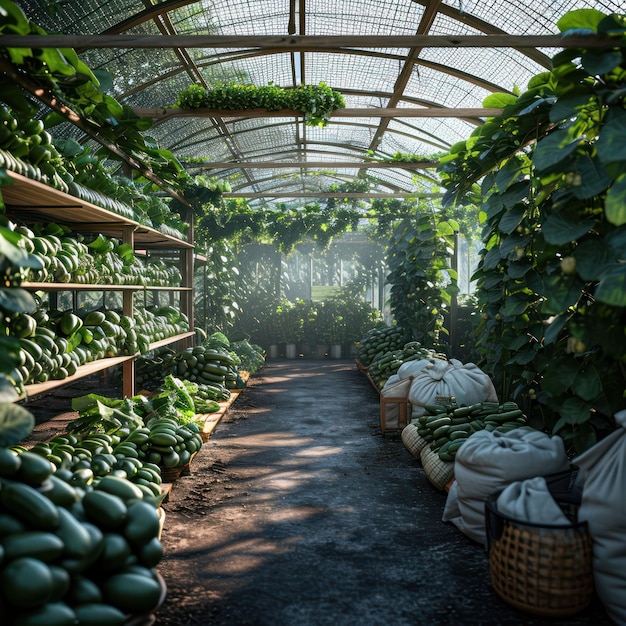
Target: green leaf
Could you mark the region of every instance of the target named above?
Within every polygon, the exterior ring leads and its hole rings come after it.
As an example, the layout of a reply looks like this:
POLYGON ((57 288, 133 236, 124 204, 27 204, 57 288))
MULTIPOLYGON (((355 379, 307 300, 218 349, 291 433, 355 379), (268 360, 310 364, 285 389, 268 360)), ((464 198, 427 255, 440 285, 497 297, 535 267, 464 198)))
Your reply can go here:
POLYGON ((517 101, 517 97, 513 94, 502 92, 494 93, 489 95, 483 99, 482 106, 485 108, 503 108, 511 105, 515 105, 517 101))
POLYGON ((595 295, 596 300, 612 306, 621 307, 626 307, 626 263, 622 262, 614 266, 615 267, 603 276, 596 288, 595 295))
POLYGON ((612 117, 602 128, 596 142, 596 146, 599 158, 603 163, 609 163, 617 161, 626 161, 626 111, 621 111, 618 113, 614 113, 612 117))
POLYGON ((512 208, 504 212, 498 224, 498 229, 502 232, 509 234, 513 232, 521 222, 525 215, 526 207, 519 207, 512 208))
POLYGON ((505 365, 514 365, 512 364, 526 365, 531 362, 536 358, 537 354, 535 350, 531 349, 529 350, 522 350, 515 353, 513 357, 506 362, 505 365))
POLYGON ((620 226, 626 224, 626 174, 624 172, 608 190, 605 201, 605 213, 608 221, 616 226, 620 226))
POLYGON ((596 9, 585 9, 570 10, 557 21, 557 27, 562 32, 583 28, 592 30, 596 32, 600 23, 607 15, 596 9))
POLYGON ((35 425, 35 420, 32 414, 22 406, 14 404, 2 403, 0 406, 0 446, 6 447, 16 444, 30 435, 35 425))
POLYGON ((623 54, 618 50, 589 50, 581 56, 582 65, 587 72, 593 76, 605 74, 620 66, 623 60, 623 54))
POLYGON ((580 363, 572 357, 562 358, 549 362, 543 373, 542 388, 552 396, 558 397, 570 388, 573 384, 580 368, 580 363))
POLYGON ((591 403, 587 402, 580 398, 576 397, 571 397, 565 399, 561 404, 560 411, 559 411, 562 418, 569 424, 582 424, 586 422, 590 419, 590 414, 592 407, 591 403))
POLYGON ((30 312, 34 311, 37 305, 32 295, 24 289, 13 287, 7 288, 0 288, 0 307, 12 312, 30 312))
POLYGON ((544 341, 545 345, 549 345, 555 343, 558 339, 560 334, 568 319, 565 315, 556 315, 548 325, 545 331, 544 336, 544 341))
POLYGON ((574 282, 570 279, 567 279, 560 274, 555 274, 550 276, 545 276, 543 280, 543 288, 542 293, 546 294, 546 298, 541 304, 540 309, 543 314, 550 315, 556 315, 566 310, 577 302, 580 297, 582 284, 579 282, 574 282))
POLYGON ((512 317, 520 315, 526 311, 530 304, 532 297, 528 295, 513 294, 507 297, 500 311, 503 317, 512 317))
POLYGON ((593 228, 595 224, 595 219, 589 218, 579 221, 572 215, 559 213, 555 213, 548 216, 542 226, 542 232, 546 242, 556 245, 561 245, 576 241, 583 236, 593 228))
POLYGON ((572 97, 559 98, 551 109, 549 116, 550 121, 557 122, 577 117, 581 108, 588 104, 590 100, 589 94, 580 94, 582 95, 570 96, 572 97))
POLYGON ((578 397, 586 401, 592 401, 603 392, 602 380, 596 368, 592 365, 591 365, 580 370, 577 375, 573 386, 578 397))
POLYGON ((586 154, 580 156, 577 161, 575 170, 579 175, 577 179, 578 184, 570 186, 575 196, 580 199, 588 199, 598 196, 607 189, 612 182, 612 178, 608 174, 605 169, 596 156, 592 158, 586 154))
POLYGON ((581 142, 581 138, 578 137, 572 138, 567 129, 561 129, 553 132, 538 142, 532 157, 533 164, 539 172, 547 171, 567 158, 578 146, 581 142))
POLYGON ((576 260, 576 271, 583 281, 595 281, 599 280, 603 273, 609 269, 615 262, 615 256, 610 247, 606 245, 605 241, 598 237, 594 237, 585 241, 578 246, 573 255, 576 260))

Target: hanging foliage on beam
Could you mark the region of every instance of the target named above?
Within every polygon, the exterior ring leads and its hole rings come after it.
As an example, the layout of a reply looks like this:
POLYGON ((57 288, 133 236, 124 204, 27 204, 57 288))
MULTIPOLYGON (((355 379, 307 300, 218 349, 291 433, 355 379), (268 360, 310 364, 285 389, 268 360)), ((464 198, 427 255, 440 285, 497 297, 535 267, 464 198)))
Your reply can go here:
POLYGON ((316 85, 304 85, 287 89, 271 83, 266 86, 244 85, 234 83, 215 86, 208 89, 201 85, 194 84, 180 91, 175 104, 174 108, 193 109, 205 108, 236 111, 252 109, 266 109, 270 111, 289 110, 301 112, 307 125, 323 127, 327 125, 330 114, 334 111, 345 107, 345 100, 339 92, 333 90, 323 82, 316 85))

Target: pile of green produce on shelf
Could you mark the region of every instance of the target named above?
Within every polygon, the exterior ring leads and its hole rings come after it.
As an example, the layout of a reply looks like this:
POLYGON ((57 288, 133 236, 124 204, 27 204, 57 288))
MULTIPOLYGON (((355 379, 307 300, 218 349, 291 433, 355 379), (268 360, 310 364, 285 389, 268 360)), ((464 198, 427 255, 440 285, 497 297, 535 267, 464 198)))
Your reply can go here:
POLYGON ((45 128, 44 121, 34 118, 35 109, 28 104, 16 85, 4 82, 0 100, 0 169, 8 170, 49 186, 130 220, 136 221, 178 239, 185 240, 187 225, 181 220, 180 215, 163 200, 146 195, 128 179, 113 175, 104 164, 102 156, 91 152, 91 147, 79 144, 75 139, 55 140, 45 128), (12 101, 17 108, 8 103, 12 101))
POLYGON ((19 365, 8 375, 18 389, 25 385, 53 380, 62 380, 76 373, 78 367, 86 363, 110 357, 149 352, 150 343, 186 332, 189 326, 186 316, 172 306, 136 309, 132 318, 110 309, 105 310, 49 311, 39 307, 31 313, 15 313, 8 320, 9 336, 19 340, 19 365))
POLYGON ((527 425, 527 419, 523 412, 515 402, 508 401, 501 404, 494 402, 482 402, 471 405, 447 408, 441 405, 431 405, 426 407, 426 413, 411 421, 417 428, 419 434, 429 445, 431 450, 438 453, 440 459, 445 462, 453 462, 457 451, 468 437, 475 432, 482 430, 505 432, 527 425))
POLYGON ((265 351, 261 346, 250 343, 250 336, 246 333, 239 331, 234 331, 228 336, 221 332, 217 331, 203 337, 201 342, 204 347, 211 348, 228 353, 237 364, 239 370, 252 374, 259 370, 265 364, 265 351))
POLYGON ((3 624, 53 624, 60 626, 75 624, 124 624, 131 618, 151 614, 163 601, 166 589, 156 569, 164 555, 160 537, 160 521, 153 497, 144 496, 144 491, 119 473, 103 476, 81 483, 67 482, 68 473, 57 467, 41 454, 21 448, 17 444, 31 433, 35 419, 22 407, 13 404, 3 415, 0 431, 0 532, 2 551, 0 566, 0 619, 3 624))
POLYGON ((369 366, 378 357, 389 351, 402 349, 405 344, 411 340, 409 333, 405 330, 396 326, 384 326, 370 329, 359 341, 355 342, 358 360, 365 366, 369 366))
MULTIPOLYGON (((91 394, 72 399, 72 408, 78 412, 78 417, 68 425, 68 432, 80 442, 96 433, 102 438, 112 438, 112 451, 105 452, 120 458, 122 468, 117 468, 127 472, 129 480, 138 482, 139 486, 154 490, 155 485, 146 484, 155 469, 170 469, 182 467, 188 464, 193 454, 199 450, 203 444, 198 423, 198 416, 205 404, 201 401, 197 406, 191 394, 192 389, 182 380, 168 375, 157 391, 149 397, 141 394, 126 399, 113 399, 91 394)), ((101 455, 91 457, 91 466, 83 468, 88 478, 90 469, 93 475, 103 471, 109 473, 116 470, 111 458, 101 455)), ((210 408, 214 411, 220 407, 215 401, 210 408)))
POLYGON ((394 349, 378 352, 370 363, 368 370, 370 377, 378 389, 382 389, 390 376, 397 373, 400 367, 407 362, 428 358, 440 358, 446 360, 446 356, 431 349, 423 347, 418 341, 409 341, 401 349, 394 349))
POLYGON ((166 359, 164 363, 164 372, 173 374, 178 377, 203 385, 217 384, 231 389, 245 387, 245 382, 241 377, 239 371, 239 359, 226 351, 199 345, 181 351, 166 359))
POLYGON ((19 246, 40 260, 43 267, 39 269, 25 269, 21 279, 36 282, 51 282, 83 284, 161 286, 179 286, 182 280, 180 270, 175 265, 166 263, 157 257, 144 260, 135 254, 131 245, 122 243, 119 239, 106 237, 100 233, 89 238, 79 233, 73 233, 69 226, 53 222, 14 226, 16 232, 23 236, 19 241, 19 246))

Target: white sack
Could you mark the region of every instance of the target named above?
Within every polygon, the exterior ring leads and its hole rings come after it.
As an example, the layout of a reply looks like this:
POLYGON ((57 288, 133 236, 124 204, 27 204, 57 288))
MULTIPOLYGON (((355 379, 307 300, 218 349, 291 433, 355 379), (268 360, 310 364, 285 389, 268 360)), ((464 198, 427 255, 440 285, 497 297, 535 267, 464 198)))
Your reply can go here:
POLYGON ((409 393, 409 400, 413 405, 422 407, 436 403, 436 396, 454 396, 458 405, 469 405, 485 401, 497 402, 498 400, 495 388, 489 376, 473 363, 464 364, 454 358, 448 361, 431 357, 428 363, 419 370, 414 376, 409 393))
MULTIPOLYGON (((434 358, 423 358, 404 362, 397 370, 397 374, 400 379, 414 378, 422 369, 431 364, 434 358)), ((443 361, 441 362, 447 363, 447 361, 443 361)))
MULTIPOLYGON (((381 390, 381 395, 386 397, 401 398, 407 398, 411 383, 411 378, 402 379, 396 374, 392 374, 387 380, 381 390)), ((383 428, 392 430, 399 428, 398 417, 398 406, 394 404, 388 404, 385 406, 384 419, 385 423, 383 428)))
POLYGON ((519 521, 545 525, 572 525, 554 499, 548 487, 544 477, 538 476, 533 478, 515 482, 505 487, 498 497, 496 503, 496 508, 499 513, 519 521))
POLYGON ((458 450, 455 456, 454 472, 456 488, 449 491, 442 520, 451 522, 466 535, 478 543, 486 544, 484 509, 487 498, 491 495, 499 492, 511 483, 539 476, 545 476, 567 470, 569 463, 564 444, 560 437, 549 435, 529 427, 522 427, 505 433, 483 430, 473 433, 458 450))
POLYGON ((626 411, 620 411, 614 416, 619 428, 573 460, 573 463, 579 467, 579 480, 582 480, 582 501, 579 511, 579 520, 588 522, 593 548, 593 566, 595 587, 598 595, 610 617, 619 625, 626 625, 626 411))

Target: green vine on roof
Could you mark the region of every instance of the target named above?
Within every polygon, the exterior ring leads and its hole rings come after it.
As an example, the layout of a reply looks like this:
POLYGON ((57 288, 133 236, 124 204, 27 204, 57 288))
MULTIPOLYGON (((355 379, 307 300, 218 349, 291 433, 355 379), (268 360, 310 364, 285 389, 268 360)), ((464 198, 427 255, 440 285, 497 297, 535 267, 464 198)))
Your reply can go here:
POLYGON ((271 83, 266 86, 235 84, 227 84, 215 86, 208 89, 198 84, 194 84, 180 91, 174 107, 179 108, 205 108, 235 111, 234 110, 264 109, 275 111, 286 109, 301 112, 304 116, 306 125, 323 127, 327 125, 331 113, 335 110, 345 107, 345 101, 342 95, 322 82, 317 85, 303 85, 288 89, 280 87, 271 83))

